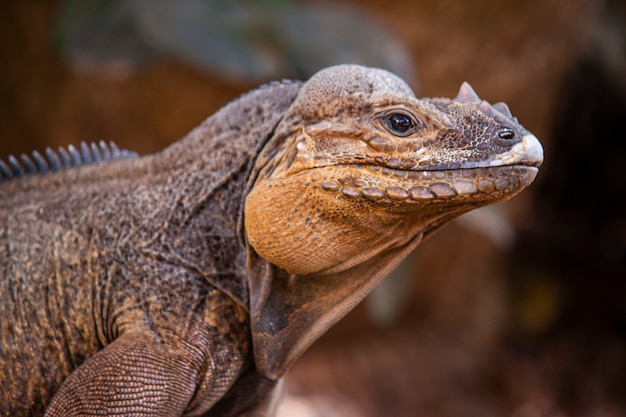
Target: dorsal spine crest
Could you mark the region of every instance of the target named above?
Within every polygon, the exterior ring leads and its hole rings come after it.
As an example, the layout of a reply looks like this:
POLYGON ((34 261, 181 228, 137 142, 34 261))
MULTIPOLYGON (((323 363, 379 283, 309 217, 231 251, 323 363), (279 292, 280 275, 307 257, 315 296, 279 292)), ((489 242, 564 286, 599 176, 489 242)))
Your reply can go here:
POLYGON ((59 171, 66 169, 109 161, 131 158, 134 158, 138 156, 136 152, 120 148, 112 141, 107 144, 103 141, 89 143, 81 142, 79 149, 70 144, 66 149, 62 147, 58 147, 58 153, 47 146, 44 156, 37 151, 32 151, 32 158, 25 154, 21 154, 19 159, 12 155, 8 157, 6 162, 0 159, 0 181, 5 180, 22 177, 26 175, 59 171))

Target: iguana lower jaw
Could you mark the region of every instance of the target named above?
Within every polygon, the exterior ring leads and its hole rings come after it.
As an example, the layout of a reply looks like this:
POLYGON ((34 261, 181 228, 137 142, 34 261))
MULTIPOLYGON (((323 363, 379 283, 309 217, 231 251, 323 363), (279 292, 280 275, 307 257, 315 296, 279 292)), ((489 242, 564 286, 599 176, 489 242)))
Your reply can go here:
POLYGON ((428 206, 437 205, 441 208, 454 205, 459 206, 463 205, 478 206, 482 202, 492 203, 511 197, 531 183, 539 170, 535 167, 514 165, 508 166, 481 168, 464 168, 452 170, 419 171, 387 170, 374 166, 351 166, 337 172, 345 172, 345 176, 334 179, 327 179, 316 184, 321 190, 330 194, 334 193, 353 201, 358 200, 400 211, 427 210, 428 206), (372 173, 376 174, 376 181, 372 180, 372 173), (355 176, 355 171, 365 171, 355 176))
POLYGON ((258 184, 248 197, 245 209, 246 229, 249 242, 261 257, 289 272, 299 275, 326 274, 341 271, 363 262, 392 247, 401 246, 408 239, 420 233, 427 234, 452 218, 472 209, 508 199, 518 193, 533 181, 538 171, 536 167, 520 165, 494 167, 428 171, 404 171, 371 166, 346 165, 307 171, 285 180, 258 184))

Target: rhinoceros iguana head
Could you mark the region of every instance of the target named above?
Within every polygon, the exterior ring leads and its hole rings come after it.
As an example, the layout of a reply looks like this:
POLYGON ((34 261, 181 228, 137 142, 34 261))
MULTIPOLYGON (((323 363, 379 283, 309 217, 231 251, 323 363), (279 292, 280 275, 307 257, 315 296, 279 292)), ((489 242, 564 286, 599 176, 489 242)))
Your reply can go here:
POLYGON ((254 343, 257 366, 265 376, 276 378, 320 335, 353 307, 425 237, 463 212, 511 198, 533 181, 543 160, 543 150, 537 138, 520 125, 504 103, 491 104, 479 98, 467 82, 462 85, 456 99, 418 99, 405 82, 387 71, 353 65, 342 65, 320 71, 305 83, 257 161, 258 174, 246 199, 244 212, 246 236, 253 253, 250 280, 254 343), (270 263, 262 269, 255 255, 270 263))

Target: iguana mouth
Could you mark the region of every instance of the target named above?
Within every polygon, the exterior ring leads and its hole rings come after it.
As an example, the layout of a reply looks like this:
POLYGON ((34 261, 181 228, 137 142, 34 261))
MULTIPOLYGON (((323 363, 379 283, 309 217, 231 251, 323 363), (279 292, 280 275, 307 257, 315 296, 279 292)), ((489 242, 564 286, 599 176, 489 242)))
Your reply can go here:
POLYGON ((532 182, 539 170, 536 166, 519 164, 505 166, 432 170, 411 170, 395 169, 373 165, 350 165, 345 167, 350 174, 335 180, 325 180, 320 183, 320 189, 329 192, 336 192, 349 199, 358 199, 362 198, 373 201, 393 203, 406 202, 422 203, 431 201, 480 199, 488 197, 493 198, 494 194, 511 195, 532 182), (354 175, 357 171, 362 171, 362 175, 354 175))
MULTIPOLYGON (((373 201, 390 203, 419 202, 450 200, 464 202, 471 200, 498 199, 515 194, 533 181, 543 160, 543 150, 537 138, 529 132, 518 142, 505 151, 491 156, 487 159, 469 160, 461 154, 452 154, 434 149, 423 153, 409 153, 403 156, 370 155, 336 161, 330 164, 336 172, 321 181, 320 186, 326 192, 337 192, 347 199, 365 199, 373 201)), ((325 168, 318 161, 316 168, 325 168)))

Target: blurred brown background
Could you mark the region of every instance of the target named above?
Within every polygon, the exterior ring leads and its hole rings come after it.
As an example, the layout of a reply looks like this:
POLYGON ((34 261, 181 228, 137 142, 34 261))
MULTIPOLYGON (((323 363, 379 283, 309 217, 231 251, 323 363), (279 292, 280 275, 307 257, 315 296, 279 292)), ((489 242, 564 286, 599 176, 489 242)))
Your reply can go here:
POLYGON ((259 12, 245 16, 271 35, 261 44, 267 69, 252 61, 242 64, 260 73, 240 72, 226 65, 231 57, 208 51, 209 61, 195 60, 196 49, 179 52, 174 42, 165 49, 154 48, 170 40, 140 39, 126 27, 97 20, 111 11, 105 2, 101 12, 91 12, 96 22, 72 33, 72 1, 26 0, 4 4, 0 17, 0 157, 103 138, 143 154, 156 151, 175 141, 225 103, 269 78, 305 77, 329 61, 314 54, 316 46, 308 44, 316 32, 336 33, 310 18, 315 12, 300 12, 299 32, 277 33, 275 27, 286 25, 284 8, 319 7, 343 17, 356 10, 388 30, 379 34, 368 21, 327 23, 354 28, 353 38, 338 39, 337 46, 361 51, 359 56, 338 53, 330 57, 387 66, 405 75, 421 96, 453 96, 464 79, 487 101, 506 101, 520 121, 542 140, 547 159, 534 186, 514 200, 451 225, 423 245, 375 296, 359 307, 308 351, 287 376, 287 397, 280 416, 512 416, 516 417, 579 416, 609 417, 626 415, 626 137, 626 3, 622 0, 465 1, 451 0, 406 2, 391 0, 326 2, 248 1, 240 7, 259 12), (118 37, 127 50, 109 49, 88 36, 100 30, 118 37), (304 51, 283 62, 281 53, 304 51), (381 42, 375 42, 359 32, 369 32, 381 42))

